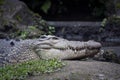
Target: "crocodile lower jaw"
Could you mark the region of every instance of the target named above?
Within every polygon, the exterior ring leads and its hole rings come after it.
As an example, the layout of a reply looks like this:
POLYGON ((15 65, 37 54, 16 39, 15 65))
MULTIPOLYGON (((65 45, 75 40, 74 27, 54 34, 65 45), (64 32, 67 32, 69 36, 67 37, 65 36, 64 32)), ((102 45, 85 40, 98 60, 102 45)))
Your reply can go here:
POLYGON ((66 50, 52 49, 41 49, 36 51, 35 52, 41 57, 39 58, 46 59, 50 59, 55 58, 64 60, 69 59, 81 59, 86 57, 93 56, 99 52, 101 50, 97 49, 88 50, 90 49, 84 49, 76 51, 72 50, 66 50))

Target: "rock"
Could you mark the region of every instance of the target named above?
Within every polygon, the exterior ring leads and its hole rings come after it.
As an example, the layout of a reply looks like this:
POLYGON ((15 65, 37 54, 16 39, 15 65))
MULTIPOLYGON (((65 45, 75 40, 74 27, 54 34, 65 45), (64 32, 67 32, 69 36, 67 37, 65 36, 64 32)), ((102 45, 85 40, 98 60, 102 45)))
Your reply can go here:
POLYGON ((120 65, 118 64, 105 62, 91 61, 93 62, 79 61, 65 61, 66 65, 64 68, 57 72, 48 74, 44 74, 37 76, 32 76, 26 79, 29 80, 39 80, 37 79, 46 80, 120 80, 120 65))
POLYGON ((96 55, 95 55, 93 59, 99 61, 111 62, 118 63, 120 64, 120 52, 119 54, 120 47, 103 47, 102 49, 104 50, 100 50, 102 51, 96 55))
POLYGON ((45 32, 47 33, 46 29, 47 30, 48 30, 48 26, 49 25, 45 24, 45 20, 44 23, 41 17, 41 16, 38 15, 29 10, 27 6, 22 2, 18 0, 3 0, 2 4, 0 4, 0 18, 1 16, 0 21, 0 38, 7 38, 5 37, 15 38, 19 36, 21 37, 22 35, 22 38, 24 34, 25 38, 37 37, 41 35, 41 34, 45 34, 45 32), (31 27, 32 25, 32 29, 31 27))

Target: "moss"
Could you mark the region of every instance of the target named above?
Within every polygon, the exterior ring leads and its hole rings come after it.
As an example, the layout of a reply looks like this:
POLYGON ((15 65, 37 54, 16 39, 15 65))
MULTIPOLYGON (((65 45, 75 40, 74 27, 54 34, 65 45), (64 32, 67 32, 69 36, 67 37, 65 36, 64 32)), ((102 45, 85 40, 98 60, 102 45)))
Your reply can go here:
POLYGON ((5 65, 4 67, 0 67, 0 80, 4 80, 2 79, 7 80, 26 80, 24 79, 30 76, 40 75, 40 74, 53 72, 58 69, 62 67, 63 65, 63 63, 62 62, 57 60, 58 59, 52 59, 48 60, 34 60, 30 61, 17 64, 9 65, 5 65))

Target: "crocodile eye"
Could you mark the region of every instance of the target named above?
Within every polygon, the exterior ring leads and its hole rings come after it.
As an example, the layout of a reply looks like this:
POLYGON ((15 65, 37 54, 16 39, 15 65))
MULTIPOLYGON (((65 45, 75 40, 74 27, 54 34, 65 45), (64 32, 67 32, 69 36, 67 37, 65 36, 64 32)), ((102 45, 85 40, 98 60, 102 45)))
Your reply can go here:
POLYGON ((47 40, 48 39, 45 35, 41 35, 43 36, 40 36, 39 41, 47 40))
POLYGON ((43 35, 44 36, 39 37, 43 39, 47 37, 43 35))

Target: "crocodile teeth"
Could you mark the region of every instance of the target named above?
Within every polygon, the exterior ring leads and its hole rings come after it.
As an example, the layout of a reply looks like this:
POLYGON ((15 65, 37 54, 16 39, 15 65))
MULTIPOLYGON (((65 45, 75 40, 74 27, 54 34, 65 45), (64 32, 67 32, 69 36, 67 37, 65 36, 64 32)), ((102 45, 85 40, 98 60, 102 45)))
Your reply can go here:
POLYGON ((74 52, 76 53, 77 52, 76 48, 74 52))
POLYGON ((70 50, 69 46, 67 49, 68 50, 70 50))
POLYGON ((75 55, 77 52, 76 48, 74 51, 75 55))

